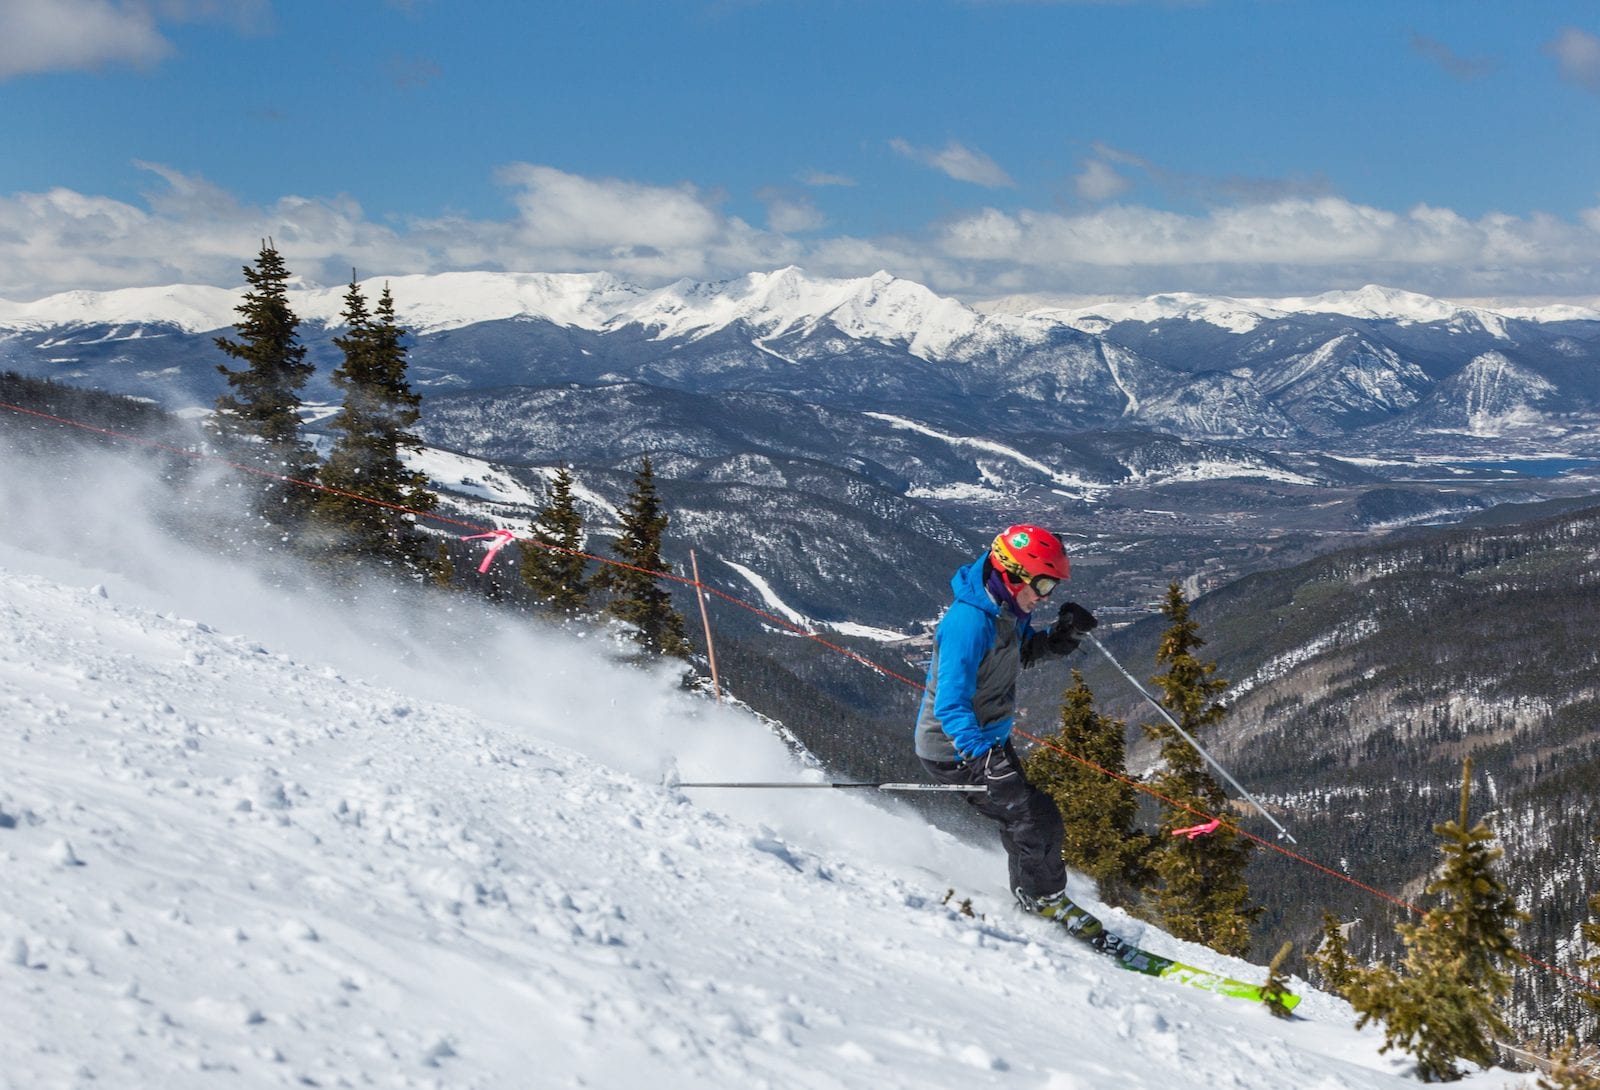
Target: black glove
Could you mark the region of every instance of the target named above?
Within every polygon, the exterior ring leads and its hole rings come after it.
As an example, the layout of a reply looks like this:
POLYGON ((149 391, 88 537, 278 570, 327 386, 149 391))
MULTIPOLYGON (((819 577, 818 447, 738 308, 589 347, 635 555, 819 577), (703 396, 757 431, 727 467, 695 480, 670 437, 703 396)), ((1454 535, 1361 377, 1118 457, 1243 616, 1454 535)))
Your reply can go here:
POLYGON ((1063 655, 1076 650, 1082 637, 1096 627, 1098 622, 1092 613, 1074 601, 1063 604, 1048 634, 1048 646, 1054 654, 1063 655))
POLYGON ((1053 628, 1068 627, 1075 635, 1080 637, 1097 627, 1099 621, 1090 611, 1075 602, 1067 602, 1062 605, 1053 628))
POLYGON ((1028 796, 1028 784, 1016 762, 1014 753, 1009 745, 1000 743, 972 760, 979 774, 978 781, 988 789, 988 799, 990 803, 1011 809, 1026 804, 1028 796))

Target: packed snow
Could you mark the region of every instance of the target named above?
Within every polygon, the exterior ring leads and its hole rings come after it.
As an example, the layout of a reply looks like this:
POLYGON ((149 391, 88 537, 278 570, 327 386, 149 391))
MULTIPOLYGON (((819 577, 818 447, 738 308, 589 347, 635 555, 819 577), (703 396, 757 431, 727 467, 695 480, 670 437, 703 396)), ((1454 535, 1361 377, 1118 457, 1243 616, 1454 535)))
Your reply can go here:
MULTIPOLYGON (((371 587, 351 605, 284 587, 149 526, 150 486, 116 465, 58 480, 0 453, 0 872, 0 1086, 115 1087, 847 1088, 1024 1087, 1045 1090, 1393 1090, 1417 1085, 1406 1056, 1378 1054, 1378 1033, 1354 1031, 1348 1006, 1297 983, 1300 1018, 1280 1022, 1260 1007, 1125 972, 1007 905, 998 848, 965 843, 893 798, 832 790, 712 791, 676 786, 688 780, 802 780, 808 775, 757 717, 682 690, 672 672, 624 666, 610 634, 537 628, 458 597, 410 597, 371 587)), ((1106 910, 1107 921, 1147 947, 1253 980, 1263 973, 1106 910)), ((1479 1090, 1532 1086, 1529 1078, 1489 1070, 1461 1084, 1479 1090)))

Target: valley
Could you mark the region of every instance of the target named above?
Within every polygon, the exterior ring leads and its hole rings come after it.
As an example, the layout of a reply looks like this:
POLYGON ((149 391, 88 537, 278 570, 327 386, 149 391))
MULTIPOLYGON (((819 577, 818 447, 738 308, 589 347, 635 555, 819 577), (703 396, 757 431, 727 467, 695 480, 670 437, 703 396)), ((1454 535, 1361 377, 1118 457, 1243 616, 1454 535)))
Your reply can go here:
MULTIPOLYGON (((1219 746, 1244 780, 1307 828, 1306 849, 1321 859, 1382 863, 1349 869, 1385 887, 1416 889, 1433 861, 1428 830, 1466 751, 1493 777, 1520 896, 1544 912, 1527 937, 1537 949, 1571 951, 1580 890, 1600 880, 1579 864, 1600 734, 1592 698, 1590 555, 1600 464, 1600 314, 1511 315, 1378 291, 1275 307, 1160 298, 1124 311, 983 313, 889 276, 824 282, 786 269, 726 283, 641 290, 604 277, 473 274, 396 279, 427 449, 416 460, 442 491, 445 515, 524 531, 557 464, 570 465, 591 551, 604 554, 639 459, 649 454, 670 520, 664 552, 682 575, 694 548, 707 585, 813 625, 829 639, 910 678, 919 677, 951 573, 1011 521, 1042 522, 1064 534, 1074 569, 1066 594, 1100 614, 1108 646, 1139 676, 1152 672, 1159 599, 1173 581, 1186 588, 1223 675, 1240 685, 1219 746)), ((235 296, 177 291, 0 306, 0 370, 138 397, 188 417, 204 416, 220 391, 215 337, 235 296)), ((717 607, 713 616, 724 684, 734 696, 779 721, 828 766, 847 775, 919 777, 906 737, 918 693, 740 609, 717 607)), ((1371 908, 1264 858, 1254 880, 1271 900, 1260 957, 1285 936, 1305 944, 1325 907, 1356 917, 1371 908)), ((302 412, 313 435, 336 405, 328 292, 306 291, 302 336, 317 367, 302 412)), ((1105 664, 1082 654, 1072 661, 1137 742, 1138 703, 1105 664)), ((1030 732, 1049 733, 1066 676, 1028 673, 1019 720, 1030 732)), ((1548 986, 1519 983, 1518 1029, 1547 1034, 1572 1025, 1548 986)), ((508 563, 474 586, 489 594, 515 591, 508 563)), ((1386 948, 1383 926, 1361 935, 1367 953, 1386 948)), ((680 611, 693 616, 693 595, 675 586, 680 611)))

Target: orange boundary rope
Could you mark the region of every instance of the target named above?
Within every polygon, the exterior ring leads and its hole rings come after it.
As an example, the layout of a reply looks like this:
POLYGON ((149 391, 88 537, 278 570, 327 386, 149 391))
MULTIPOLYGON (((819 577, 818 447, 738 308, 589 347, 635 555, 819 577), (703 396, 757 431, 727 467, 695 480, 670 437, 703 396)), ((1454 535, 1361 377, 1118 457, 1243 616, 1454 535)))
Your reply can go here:
MULTIPOLYGON (((215 462, 243 472, 360 501, 479 533, 496 529, 355 494, 314 482, 286 476, 212 455, 0 401, 0 408, 120 440, 132 442, 197 460, 215 462)), ((1014 732, 1112 779, 1117 779, 1172 807, 1183 810, 1205 821, 1216 821, 1233 832, 1315 870, 1353 886, 1419 916, 1426 914, 1422 908, 1248 831, 1233 822, 1166 797, 1147 784, 1110 771, 1055 744, 1016 727, 1014 732)), ((787 620, 719 589, 685 577, 524 538, 516 538, 518 545, 528 544, 676 582, 716 596, 733 605, 851 659, 887 677, 924 691, 926 686, 787 620)), ((1572 980, 1591 993, 1600 994, 1600 984, 1518 950, 1514 954, 1525 962, 1572 980)))

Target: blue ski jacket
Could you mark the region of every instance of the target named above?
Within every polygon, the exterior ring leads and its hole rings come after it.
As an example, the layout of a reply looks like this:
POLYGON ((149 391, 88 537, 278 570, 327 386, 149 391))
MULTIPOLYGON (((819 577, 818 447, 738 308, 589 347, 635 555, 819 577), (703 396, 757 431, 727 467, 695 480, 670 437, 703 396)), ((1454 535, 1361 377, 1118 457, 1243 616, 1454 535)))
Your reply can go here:
POLYGON ((1033 631, 1028 617, 997 601, 985 586, 989 564, 987 552, 972 563, 957 570, 950 583, 955 599, 935 628, 933 652, 915 732, 915 750, 919 757, 941 763, 969 760, 1006 741, 1011 734, 1016 701, 1016 681, 1020 668, 1031 660, 1045 634, 1033 631))

